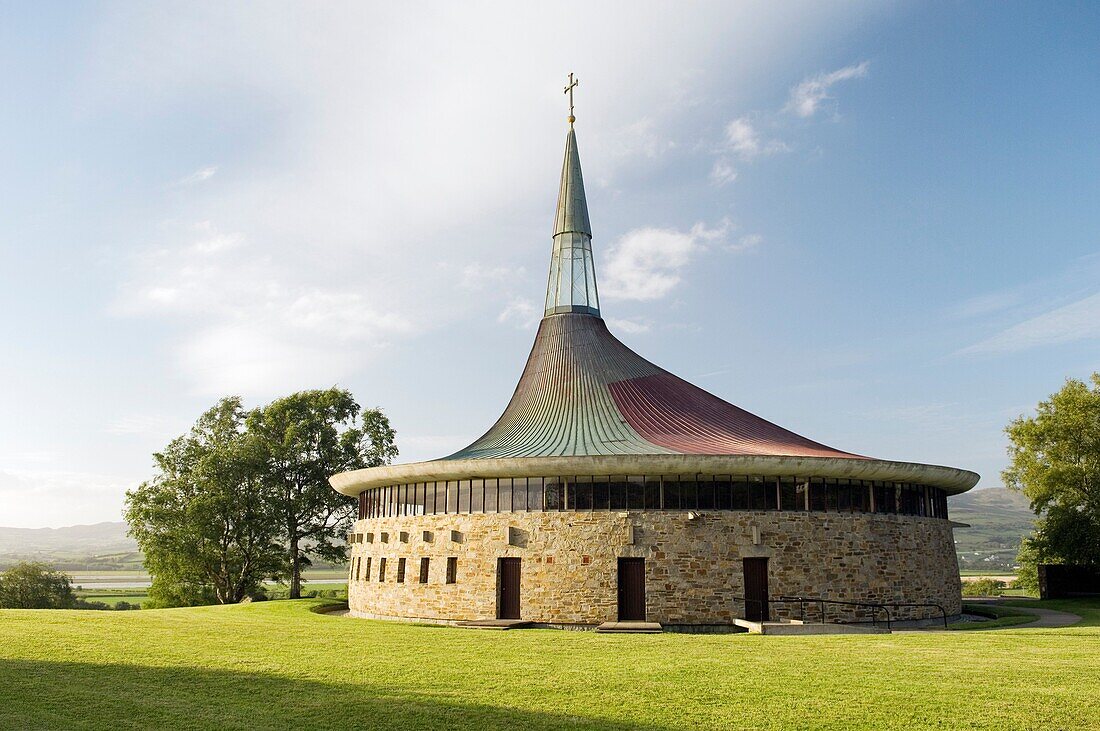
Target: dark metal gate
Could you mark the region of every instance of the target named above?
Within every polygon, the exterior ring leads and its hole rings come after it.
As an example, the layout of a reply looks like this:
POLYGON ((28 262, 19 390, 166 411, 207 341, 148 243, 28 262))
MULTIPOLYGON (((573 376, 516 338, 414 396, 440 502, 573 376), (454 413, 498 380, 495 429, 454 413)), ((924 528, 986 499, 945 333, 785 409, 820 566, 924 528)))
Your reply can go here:
POLYGON ((645 597, 645 563, 643 558, 618 558, 618 621, 645 621, 646 616, 645 597))
POLYGON ((521 558, 498 558, 499 585, 498 614, 498 619, 520 619, 520 592, 521 558))

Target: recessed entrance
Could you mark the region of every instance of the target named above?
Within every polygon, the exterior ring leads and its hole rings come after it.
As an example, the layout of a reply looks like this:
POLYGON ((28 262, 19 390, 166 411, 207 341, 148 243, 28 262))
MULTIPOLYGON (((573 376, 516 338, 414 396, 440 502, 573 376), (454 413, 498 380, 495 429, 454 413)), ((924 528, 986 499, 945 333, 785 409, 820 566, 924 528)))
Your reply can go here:
POLYGON ((521 558, 498 558, 498 567, 499 585, 497 619, 520 619, 520 592, 521 558))
POLYGON ((643 558, 630 558, 620 557, 618 561, 618 621, 645 621, 646 617, 645 596, 645 562, 643 558))
POLYGON ((745 609, 745 618, 750 621, 759 622, 770 621, 768 586, 768 558, 743 558, 743 566, 745 609))

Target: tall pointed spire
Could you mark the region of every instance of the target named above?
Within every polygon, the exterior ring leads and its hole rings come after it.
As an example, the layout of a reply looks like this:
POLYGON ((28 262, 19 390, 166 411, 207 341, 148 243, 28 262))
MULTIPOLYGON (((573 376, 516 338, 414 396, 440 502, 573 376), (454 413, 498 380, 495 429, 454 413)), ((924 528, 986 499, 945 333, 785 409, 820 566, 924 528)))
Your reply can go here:
POLYGON ((565 88, 571 98, 569 123, 553 235, 553 245, 544 316, 571 312, 600 316, 599 303, 591 245, 592 236, 575 133, 573 127, 572 88, 577 85, 570 74, 571 85, 565 88))

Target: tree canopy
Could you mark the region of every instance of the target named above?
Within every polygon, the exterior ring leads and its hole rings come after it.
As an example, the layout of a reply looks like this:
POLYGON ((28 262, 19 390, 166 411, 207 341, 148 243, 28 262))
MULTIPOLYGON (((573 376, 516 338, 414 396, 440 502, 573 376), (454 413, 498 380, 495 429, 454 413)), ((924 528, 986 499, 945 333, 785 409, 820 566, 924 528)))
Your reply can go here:
POLYGON ((43 609, 65 609, 72 608, 77 604, 69 576, 62 572, 53 570, 49 565, 39 562, 23 562, 14 565, 0 575, 0 608, 43 609))
POLYGON ((267 461, 265 478, 273 508, 277 514, 287 548, 285 570, 290 582, 290 598, 300 597, 301 570, 310 564, 310 555, 327 561, 344 561, 347 548, 341 543, 354 518, 356 501, 336 492, 327 481, 334 473, 386 464, 396 456, 395 433, 385 415, 378 409, 363 410, 347 390, 334 389, 297 392, 254 411, 248 417, 248 429, 264 446, 267 461))
POLYGON ((334 491, 327 480, 334 473, 388 463, 397 454, 392 427, 380 409, 363 410, 348 391, 334 388, 296 393, 248 412, 237 397, 224 398, 200 417, 188 434, 179 437, 153 456, 158 474, 126 495, 126 519, 145 556, 145 565, 154 579, 149 595, 153 606, 180 606, 211 603, 233 603, 261 592, 264 579, 289 579, 291 598, 300 596, 302 568, 311 565, 311 557, 338 563, 347 559, 343 540, 354 517, 356 501, 334 491))
POLYGON ((1039 517, 1033 535, 1025 539, 1021 549, 1022 579, 1025 584, 1035 584, 1035 566, 1039 563, 1070 563, 1100 565, 1100 372, 1091 376, 1091 385, 1076 379, 1068 379, 1062 389, 1040 403, 1033 417, 1021 416, 1008 425, 1010 465, 1002 474, 1006 486, 1022 491, 1031 501, 1032 508, 1039 517))
POLYGON ((278 576, 282 567, 280 528, 265 480, 265 454, 262 443, 244 430, 246 416, 239 398, 225 398, 201 416, 188 434, 176 439, 154 457, 159 474, 126 495, 126 516, 130 530, 145 554, 145 565, 154 579, 148 595, 155 606, 181 606, 210 603, 235 603, 259 590, 265 578, 278 576))

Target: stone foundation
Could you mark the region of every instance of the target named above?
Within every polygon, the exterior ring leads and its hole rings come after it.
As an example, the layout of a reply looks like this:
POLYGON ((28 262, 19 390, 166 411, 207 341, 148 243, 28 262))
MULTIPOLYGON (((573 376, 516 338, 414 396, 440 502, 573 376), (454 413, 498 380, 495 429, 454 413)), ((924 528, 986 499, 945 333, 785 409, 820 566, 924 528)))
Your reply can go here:
MULTIPOLYGON (((686 512, 572 512, 439 515, 359 520, 353 530, 364 538, 352 544, 348 602, 353 615, 446 623, 497 616, 498 557, 522 558, 520 598, 521 618, 538 623, 588 625, 617 620, 617 558, 645 558, 646 620, 677 625, 724 625, 743 614, 743 567, 744 557, 768 557, 769 596, 802 595, 845 601, 939 603, 950 616, 961 612, 960 582, 950 523, 944 519, 893 515, 739 511, 701 513, 692 521, 686 512), (446 583, 447 558, 457 557, 456 582, 446 583), (430 559, 428 583, 418 583, 422 556, 430 559), (399 558, 406 558, 404 583, 396 583, 399 558), (379 582, 379 563, 387 558, 385 582, 379 582), (371 557, 370 576, 366 576, 366 558, 371 557)), ((939 616, 938 609, 893 609, 896 620, 939 616)), ((857 611, 829 608, 829 619, 870 619, 857 611)), ((797 616, 799 606, 772 603, 772 617, 797 616)))

